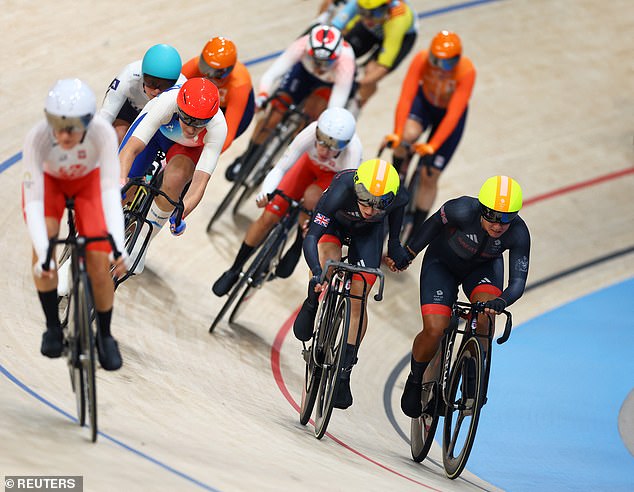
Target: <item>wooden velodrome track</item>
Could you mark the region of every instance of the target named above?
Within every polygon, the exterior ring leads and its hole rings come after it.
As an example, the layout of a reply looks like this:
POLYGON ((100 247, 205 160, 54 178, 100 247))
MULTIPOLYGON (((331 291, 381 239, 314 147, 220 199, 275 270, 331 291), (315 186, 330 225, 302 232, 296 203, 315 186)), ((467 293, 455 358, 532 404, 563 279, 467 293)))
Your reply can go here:
MULTIPOLYGON (((151 45, 162 41, 176 46, 184 60, 197 55, 209 35, 225 35, 236 41, 242 61, 257 60, 282 49, 310 23, 319 2, 291 0, 216 2, 173 2, 145 0, 134 2, 37 2, 3 2, 0 26, 6 40, 1 54, 3 119, 0 123, 0 201, 3 205, 0 269, 0 365, 0 471, 5 475, 84 475, 85 491, 132 490, 491 490, 495 488, 466 471, 460 480, 450 482, 433 462, 413 463, 407 446, 385 416, 390 412, 403 430, 410 424, 398 407, 404 372, 386 405, 382 397, 387 377, 409 350, 420 323, 417 283, 420 259, 404 275, 388 275, 385 300, 371 307, 370 327, 351 381, 355 402, 349 410, 334 412, 327 439, 315 441, 311 429, 300 427, 293 403, 298 401, 303 372, 299 343, 288 332, 288 319, 304 297, 306 277, 301 267, 291 279, 271 283, 256 296, 235 328, 223 323, 211 337, 206 329, 223 302, 210 293, 211 282, 227 267, 241 240, 248 218, 225 218, 211 235, 204 234, 205 223, 227 189, 223 168, 246 147, 244 136, 225 154, 200 206, 189 218, 186 235, 175 239, 164 231, 151 246, 145 274, 126 283, 117 293, 113 328, 122 348, 124 367, 117 373, 98 372, 100 438, 94 446, 72 420, 74 403, 64 363, 46 359, 38 354, 43 318, 30 275, 30 244, 21 216, 19 185, 21 178, 20 153, 25 132, 41 117, 46 91, 56 78, 76 76, 86 79, 97 93, 104 92, 113 76, 151 45)), ((426 47, 433 34, 444 27, 458 32, 478 71, 465 137, 441 181, 438 203, 461 194, 475 194, 484 178, 503 172, 521 182, 528 205, 522 213, 533 235, 530 282, 554 278, 529 292, 512 308, 516 326, 540 313, 634 275, 633 145, 634 72, 631 60, 634 6, 630 1, 552 0, 472 2, 415 0, 413 5, 422 16, 416 50, 426 47), (630 248, 630 254, 622 254, 557 279, 558 274, 630 248)), ((373 155, 382 136, 391 130, 394 109, 407 63, 386 79, 359 119, 365 158, 373 155)), ((249 65, 256 81, 270 61, 249 65)), ((255 217, 256 207, 249 204, 244 216, 255 217)), ((438 464, 441 452, 434 448, 430 456, 438 464)), ((513 350, 512 340, 503 350, 513 350)))

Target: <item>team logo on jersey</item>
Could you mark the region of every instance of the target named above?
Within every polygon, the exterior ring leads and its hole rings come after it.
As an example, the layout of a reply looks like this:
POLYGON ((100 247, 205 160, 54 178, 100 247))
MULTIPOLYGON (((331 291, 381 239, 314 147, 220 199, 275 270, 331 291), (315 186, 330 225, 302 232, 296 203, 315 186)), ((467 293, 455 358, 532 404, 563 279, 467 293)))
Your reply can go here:
POLYGON ((315 223, 323 227, 327 227, 330 221, 330 218, 320 213, 317 213, 313 220, 315 223))
POLYGON ((529 261, 527 257, 523 256, 516 261, 515 268, 518 271, 523 272, 527 272, 528 268, 529 261))
POLYGON ((467 238, 471 240, 473 242, 477 244, 478 244, 478 239, 476 234, 466 234, 467 238))
POLYGON ((78 151, 77 156, 78 159, 86 159, 86 153, 85 149, 82 149, 78 151))
POLYGON ((118 86, 119 86, 120 82, 119 80, 115 78, 111 83, 109 87, 109 88, 113 90, 117 90, 118 86))

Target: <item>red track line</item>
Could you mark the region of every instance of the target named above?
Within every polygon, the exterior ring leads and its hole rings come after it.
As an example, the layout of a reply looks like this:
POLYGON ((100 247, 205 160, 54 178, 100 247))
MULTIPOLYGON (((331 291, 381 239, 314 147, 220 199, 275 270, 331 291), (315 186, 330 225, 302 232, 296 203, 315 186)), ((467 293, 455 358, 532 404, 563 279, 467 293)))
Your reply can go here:
MULTIPOLYGON (((293 398, 287 388, 281 373, 280 358, 281 348, 288 333, 292 326, 299 309, 298 307, 287 320, 283 324, 275 338, 271 351, 271 366, 274 378, 280 390, 286 399, 298 413, 300 410, 300 406, 293 398)), ((524 206, 528 206, 535 203, 577 190, 585 188, 634 173, 634 167, 628 168, 557 189, 528 199, 524 201, 524 206)), ((327 432, 326 435, 338 444, 367 461, 380 467, 387 471, 407 480, 422 486, 431 490, 439 490, 414 479, 406 476, 395 470, 363 454, 327 432)))

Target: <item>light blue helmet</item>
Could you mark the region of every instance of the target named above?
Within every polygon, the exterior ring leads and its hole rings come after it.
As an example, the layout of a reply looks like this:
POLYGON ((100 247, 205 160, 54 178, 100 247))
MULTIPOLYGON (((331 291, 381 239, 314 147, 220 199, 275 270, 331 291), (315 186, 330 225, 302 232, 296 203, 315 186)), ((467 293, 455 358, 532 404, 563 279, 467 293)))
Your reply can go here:
POLYGON ((165 44, 157 44, 148 49, 143 58, 142 65, 142 73, 148 75, 155 77, 168 80, 177 80, 181 72, 182 66, 182 60, 177 50, 172 46, 165 44))

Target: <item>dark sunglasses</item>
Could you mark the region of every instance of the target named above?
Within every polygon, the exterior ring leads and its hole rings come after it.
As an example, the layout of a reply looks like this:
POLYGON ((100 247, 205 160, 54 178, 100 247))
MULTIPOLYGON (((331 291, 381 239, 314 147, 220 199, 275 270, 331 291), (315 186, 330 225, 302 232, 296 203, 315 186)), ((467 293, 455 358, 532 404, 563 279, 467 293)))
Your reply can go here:
POLYGON ((385 17, 389 10, 389 5, 385 5, 372 9, 367 9, 359 7, 358 10, 359 15, 364 18, 379 19, 385 17))
POLYGON ((192 117, 184 113, 179 107, 178 112, 179 118, 185 125, 198 128, 201 128, 207 125, 212 118, 201 119, 192 117))
POLYGON ((487 222, 504 224, 508 224, 513 221, 518 214, 518 212, 510 212, 508 213, 496 211, 482 205, 481 206, 481 215, 487 222))
POLYGON ((144 86, 152 90, 158 89, 162 92, 168 89, 173 86, 176 82, 176 80, 171 80, 155 77, 149 75, 143 74, 143 82, 144 86))

